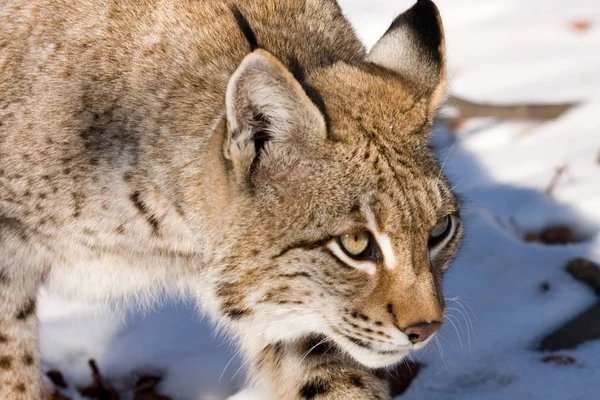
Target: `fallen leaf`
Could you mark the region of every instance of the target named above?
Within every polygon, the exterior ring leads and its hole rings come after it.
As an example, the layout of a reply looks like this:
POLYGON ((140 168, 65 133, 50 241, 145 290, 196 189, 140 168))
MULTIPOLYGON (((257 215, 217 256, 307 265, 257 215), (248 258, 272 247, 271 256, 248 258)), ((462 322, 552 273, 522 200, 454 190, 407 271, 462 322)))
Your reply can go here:
POLYGON ((584 282, 594 290, 596 294, 600 296, 600 267, 594 263, 589 260, 582 258, 578 258, 569 262, 566 268, 568 272, 572 275, 577 279, 584 282))
POLYGON ((149 375, 145 375, 140 377, 136 383, 134 391, 134 400, 172 400, 170 397, 161 395, 155 393, 155 388, 161 380, 162 378, 157 376, 149 375))
POLYGON ((552 363, 560 365, 571 365, 576 363, 576 361, 573 357, 565 355, 551 355, 542 359, 542 362, 547 363, 552 363))
POLYGON ((51 370, 46 373, 46 375, 52 382, 56 387, 65 388, 68 386, 63 376, 59 371, 55 370, 51 370))
POLYGON ((524 242, 534 242, 549 245, 563 245, 573 243, 578 243, 578 240, 575 235, 573 228, 566 225, 558 225, 546 228, 540 232, 530 232, 525 234, 523 238, 524 242))
POLYGON ((583 32, 588 30, 591 28, 592 24, 589 20, 581 19, 575 19, 577 20, 572 20, 570 24, 570 28, 572 31, 579 32, 583 32))

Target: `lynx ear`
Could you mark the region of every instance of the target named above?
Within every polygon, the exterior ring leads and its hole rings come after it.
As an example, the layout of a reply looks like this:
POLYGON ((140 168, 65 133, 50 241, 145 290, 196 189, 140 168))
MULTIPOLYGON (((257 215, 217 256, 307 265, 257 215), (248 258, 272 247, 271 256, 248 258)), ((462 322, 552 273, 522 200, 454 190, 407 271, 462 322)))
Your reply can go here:
POLYGON ((375 45, 366 60, 383 67, 396 72, 414 84, 419 96, 430 98, 431 105, 430 109, 434 111, 441 103, 445 94, 446 81, 445 48, 443 28, 442 22, 437 8, 431 0, 419 0, 414 6, 396 18, 383 36, 375 45))
POLYGON ((280 174, 293 163, 304 146, 326 137, 326 125, 323 115, 306 94, 301 85, 281 62, 265 50, 259 49, 247 55, 228 83, 226 103, 229 139, 225 149, 225 157, 230 160, 238 180, 255 184, 266 179, 271 175, 280 174))

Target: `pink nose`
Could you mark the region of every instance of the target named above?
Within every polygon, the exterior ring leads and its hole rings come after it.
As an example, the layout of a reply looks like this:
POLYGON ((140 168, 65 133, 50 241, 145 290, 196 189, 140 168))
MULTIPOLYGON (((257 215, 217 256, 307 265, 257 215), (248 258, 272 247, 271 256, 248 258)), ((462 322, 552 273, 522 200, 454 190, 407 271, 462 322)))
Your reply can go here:
POLYGON ((440 322, 433 322, 429 323, 419 323, 405 329, 404 332, 408 337, 412 344, 420 343, 425 341, 435 333, 441 329, 442 325, 440 322))

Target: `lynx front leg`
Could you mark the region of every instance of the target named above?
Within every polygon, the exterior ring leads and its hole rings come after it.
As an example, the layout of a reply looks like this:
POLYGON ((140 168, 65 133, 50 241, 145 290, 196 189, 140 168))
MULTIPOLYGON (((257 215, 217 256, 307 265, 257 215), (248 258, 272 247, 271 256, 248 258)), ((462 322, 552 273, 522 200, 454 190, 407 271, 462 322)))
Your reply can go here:
POLYGON ((257 388, 265 393, 269 393, 273 400, 390 400, 389 387, 387 382, 353 361, 320 338, 312 338, 293 343, 269 345, 257 355, 251 377, 257 388))
POLYGON ((23 267, 10 269, 7 262, 6 258, 10 251, 5 247, 0 247, 0 400, 40 400, 42 395, 37 339, 36 297, 38 281, 32 277, 22 273, 23 267))

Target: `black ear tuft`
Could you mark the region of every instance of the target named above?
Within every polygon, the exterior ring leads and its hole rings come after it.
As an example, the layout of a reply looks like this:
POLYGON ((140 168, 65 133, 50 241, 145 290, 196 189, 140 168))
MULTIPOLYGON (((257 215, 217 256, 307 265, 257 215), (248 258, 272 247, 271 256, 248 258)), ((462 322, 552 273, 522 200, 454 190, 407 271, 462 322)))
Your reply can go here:
POLYGON ((412 31, 415 40, 417 41, 420 48, 428 57, 432 61, 440 65, 443 61, 442 56, 443 39, 444 35, 437 8, 433 2, 429 0, 419 0, 411 9, 400 15, 393 21, 386 34, 398 29, 406 29, 412 31))
POLYGON ((367 61, 389 70, 393 71, 411 83, 415 96, 429 101, 428 112, 431 118, 443 100, 446 85, 445 46, 442 21, 437 8, 431 0, 419 0, 413 7, 397 17, 386 32, 375 45, 367 57, 367 61))

